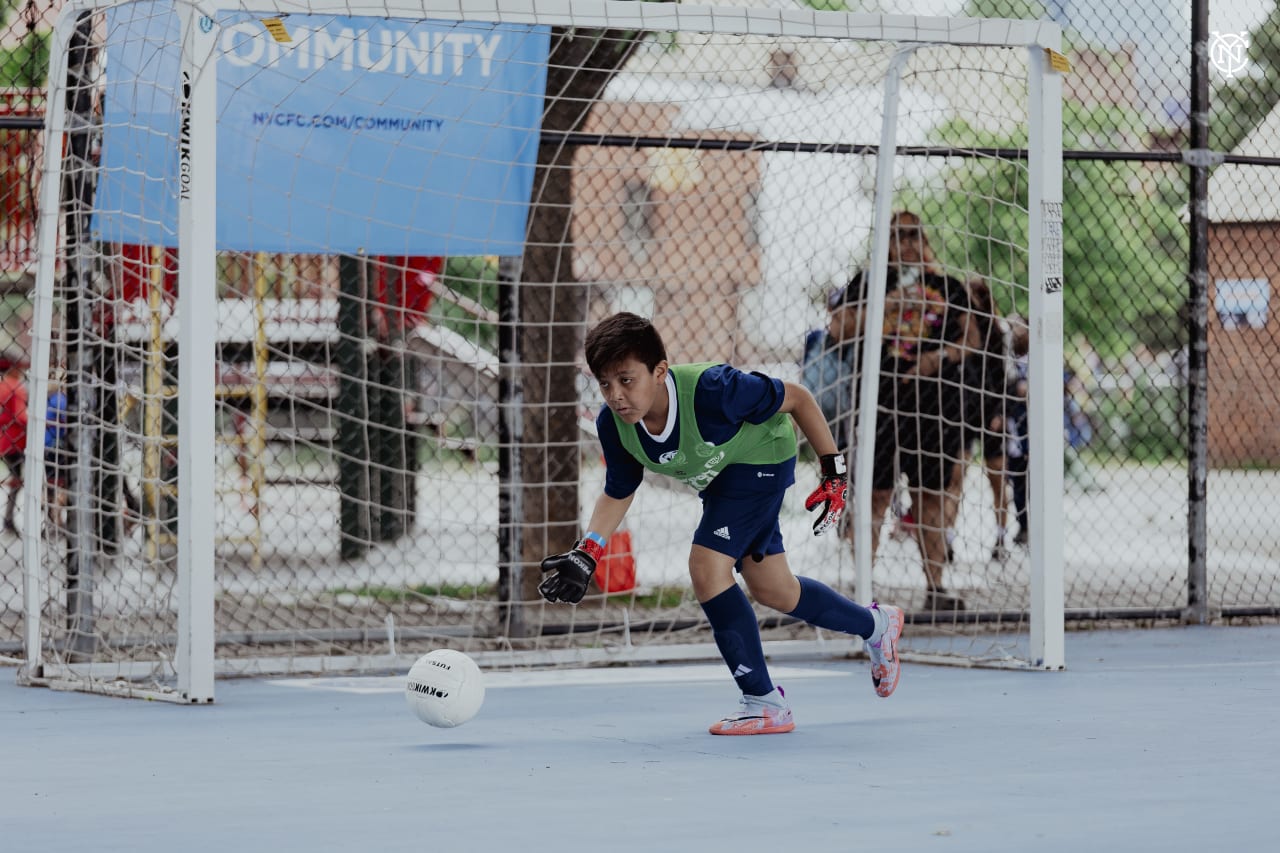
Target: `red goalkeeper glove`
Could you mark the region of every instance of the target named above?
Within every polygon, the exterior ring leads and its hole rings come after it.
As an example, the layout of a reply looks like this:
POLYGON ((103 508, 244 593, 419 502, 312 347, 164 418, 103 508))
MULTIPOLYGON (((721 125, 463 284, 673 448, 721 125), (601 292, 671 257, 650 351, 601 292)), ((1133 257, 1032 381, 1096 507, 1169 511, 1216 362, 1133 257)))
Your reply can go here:
POLYGON ((604 545, 589 537, 579 541, 570 552, 546 557, 540 564, 542 572, 548 573, 539 586, 539 592, 549 602, 579 603, 583 599, 598 562, 604 553, 604 545))
POLYGON ((844 511, 846 503, 848 482, 844 455, 839 453, 820 456, 822 480, 819 486, 806 500, 805 508, 810 511, 820 507, 820 513, 813 525, 814 535, 820 535, 838 522, 844 511))

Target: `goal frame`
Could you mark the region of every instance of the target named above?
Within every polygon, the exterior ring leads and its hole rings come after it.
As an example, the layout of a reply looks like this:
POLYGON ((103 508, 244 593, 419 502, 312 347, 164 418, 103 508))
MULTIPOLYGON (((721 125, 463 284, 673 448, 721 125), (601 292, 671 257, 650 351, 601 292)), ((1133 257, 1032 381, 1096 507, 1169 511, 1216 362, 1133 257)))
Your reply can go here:
MULTIPOLYGON (((1029 546, 1031 561, 1029 613, 1031 668, 1052 670, 1065 669, 1065 604, 1062 527, 1064 476, 1062 431, 1056 428, 1062 403, 1059 394, 1063 361, 1061 79, 1051 65, 1058 43, 1029 49, 1028 108, 1028 280, 1030 349, 1028 367, 1028 504, 1039 509, 1029 515, 1029 546)), ((901 72, 913 48, 906 47, 893 56, 885 84, 885 107, 877 166, 874 232, 869 278, 867 318, 860 363, 877 366, 881 360, 891 218, 893 214, 892 192, 878 191, 892 185, 897 153, 895 111, 901 72)), ((872 489, 874 454, 855 451, 850 469, 854 472, 854 564, 857 588, 872 590, 872 489)), ((873 412, 877 410, 879 381, 867 371, 859 389, 858 412, 873 412)), ((875 447, 876 417, 863 417, 857 421, 855 448, 875 447)))
MULTIPOLYGON (((1025 48, 1030 58, 1028 75, 1030 319, 1032 341, 1030 414, 1031 432, 1030 502, 1036 507, 1031 523, 1030 667, 1054 671, 1065 666, 1063 603, 1061 431, 1055 427, 1059 415, 1062 353, 1061 232, 1061 79, 1050 60, 1061 45, 1061 31, 1055 22, 856 14, 801 9, 743 8, 613 0, 488 0, 476 4, 438 0, 310 0, 222 0, 176 4, 182 31, 180 151, 185 181, 178 203, 178 309, 183 356, 179 362, 177 597, 176 694, 125 688, 124 694, 195 704, 213 701, 216 669, 214 611, 214 521, 198 508, 214 502, 215 329, 193 318, 216 316, 215 256, 217 84, 215 39, 202 24, 206 12, 239 12, 275 16, 292 13, 401 18, 754 35, 1025 48)), ((32 399, 41 400, 50 387, 49 358, 61 208, 62 142, 70 131, 65 100, 69 48, 79 15, 117 4, 71 0, 62 7, 51 37, 48 110, 41 191, 32 362, 32 399)), ((895 143, 892 110, 886 110, 877 176, 869 333, 866 338, 863 363, 878 363, 890 216, 895 143)), ((43 545, 39 535, 24 537, 25 664, 18 679, 28 684, 58 684, 61 674, 45 667, 40 625, 43 545)), ((853 517, 859 531, 870 531, 870 453, 857 454, 853 517)), ((44 407, 35 406, 28 426, 27 481, 43 482, 44 407)), ((858 590, 871 596, 870 535, 858 535, 854 563, 858 590)), ((40 517, 39 489, 25 491, 27 519, 40 517)), ((875 410, 875 382, 861 390, 862 411, 875 410)), ((897 79, 886 80, 886 99, 896 96, 897 79)))

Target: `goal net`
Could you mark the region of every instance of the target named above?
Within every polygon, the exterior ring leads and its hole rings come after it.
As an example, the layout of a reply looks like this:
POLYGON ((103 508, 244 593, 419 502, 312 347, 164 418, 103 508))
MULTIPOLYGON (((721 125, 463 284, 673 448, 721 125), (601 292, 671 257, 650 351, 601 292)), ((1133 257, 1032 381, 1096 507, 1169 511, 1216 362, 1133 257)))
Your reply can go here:
MULTIPOLYGON (((581 606, 549 606, 536 596, 539 558, 572 546, 604 478, 593 420, 601 401, 580 354, 586 328, 617 309, 654 317, 675 362, 719 360, 811 385, 855 460, 848 532, 814 538, 801 503, 818 478, 807 447, 782 517, 791 565, 860 599, 902 603, 910 619, 905 648, 918 657, 1061 667, 1060 413, 1060 58, 1055 24, 629 2, 343 2, 105 3, 71 0, 54 34, 31 372, 28 483, 23 511, 27 681, 193 702, 211 701, 217 674, 402 669, 429 648, 456 647, 495 667, 716 658, 715 647, 687 580, 687 549, 700 502, 692 490, 648 479, 581 606), (970 318, 947 340, 956 362, 988 368, 946 372, 959 402, 934 412, 948 435, 963 427, 965 440, 930 462, 945 470, 945 514, 930 513, 920 492, 895 488, 907 465, 867 453, 877 421, 924 422, 873 370, 848 372, 850 352, 881 366, 913 309, 895 277, 891 217, 904 209, 919 214, 952 315, 970 318), (1013 502, 1009 479, 989 478, 1019 405, 1027 411, 1028 546, 1010 509, 999 554, 992 482, 1013 502), (837 343, 826 330, 855 271, 867 270, 862 328, 837 343), (1028 338, 1028 394, 1012 391, 1008 341, 1028 338), (883 477, 893 481, 893 509, 872 517, 883 477), (939 538, 950 543, 950 561, 921 559, 939 538)), ((770 654, 856 654, 857 644, 761 609, 761 624, 770 654)))

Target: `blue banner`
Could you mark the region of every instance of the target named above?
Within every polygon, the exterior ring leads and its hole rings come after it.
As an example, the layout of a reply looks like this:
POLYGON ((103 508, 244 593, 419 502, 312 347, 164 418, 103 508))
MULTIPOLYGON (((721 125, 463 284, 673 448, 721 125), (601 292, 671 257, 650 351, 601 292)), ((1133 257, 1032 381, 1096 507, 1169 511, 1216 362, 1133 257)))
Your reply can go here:
MULTIPOLYGON (((521 255, 542 114, 549 32, 546 27, 300 15, 282 16, 285 41, 276 37, 258 20, 239 13, 201 22, 216 33, 218 61, 217 238, 218 249, 294 253, 352 253, 404 255, 521 255)), ((175 247, 177 239, 177 188, 181 182, 178 145, 179 23, 169 3, 138 3, 109 9, 102 153, 92 228, 96 240, 175 247)))

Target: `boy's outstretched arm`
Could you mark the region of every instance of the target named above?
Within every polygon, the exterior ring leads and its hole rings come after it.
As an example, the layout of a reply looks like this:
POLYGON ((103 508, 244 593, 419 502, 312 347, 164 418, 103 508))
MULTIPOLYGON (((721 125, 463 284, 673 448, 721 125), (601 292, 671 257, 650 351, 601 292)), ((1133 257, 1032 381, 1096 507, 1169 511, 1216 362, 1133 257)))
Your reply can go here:
POLYGON ((827 421, 818 403, 810 391, 803 386, 792 382, 784 382, 785 395, 780 411, 790 413, 810 445, 820 457, 838 453, 838 449, 827 421))
POLYGON ((618 499, 602 493, 597 500, 588 525, 588 532, 569 552, 547 557, 540 564, 545 576, 538 590, 548 602, 579 603, 584 596, 599 560, 603 556, 607 540, 619 527, 634 498, 634 494, 618 499))
POLYGON ((597 533, 606 539, 610 538, 620 525, 633 501, 635 492, 625 498, 619 499, 611 497, 607 494, 602 493, 598 498, 588 523, 588 531, 597 533))
POLYGON ((808 389, 796 383, 784 382, 785 396, 780 411, 790 413, 808 442, 819 456, 822 478, 820 485, 805 501, 806 511, 821 507, 813 526, 814 534, 819 535, 838 522, 845 508, 848 482, 845 457, 837 447, 829 426, 816 400, 808 389))

